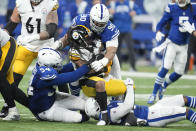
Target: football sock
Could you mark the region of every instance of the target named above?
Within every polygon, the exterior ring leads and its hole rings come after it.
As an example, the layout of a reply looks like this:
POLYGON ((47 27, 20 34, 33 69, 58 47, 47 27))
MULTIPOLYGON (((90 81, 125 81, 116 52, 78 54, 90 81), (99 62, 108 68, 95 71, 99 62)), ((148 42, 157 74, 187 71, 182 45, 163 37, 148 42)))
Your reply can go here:
POLYGON ((192 108, 196 108, 196 97, 194 97, 186 96, 187 100, 187 103, 185 105, 192 108))
POLYGON ((169 79, 168 79, 164 82, 163 87, 165 88, 172 83, 179 79, 182 75, 176 73, 176 72, 172 72, 174 73, 170 74, 169 79))
POLYGON ((107 95, 105 91, 103 92, 96 92, 96 100, 98 103, 100 107, 101 111, 103 111, 107 110, 107 95))
POLYGON ((188 114, 186 118, 191 121, 195 124, 196 124, 196 112, 192 111, 194 110, 189 109, 188 112, 188 114))
POLYGON ((160 72, 159 72, 157 77, 156 78, 153 91, 153 94, 156 95, 159 89, 163 83, 164 81, 164 79, 168 71, 167 69, 163 68, 162 68, 160 72))

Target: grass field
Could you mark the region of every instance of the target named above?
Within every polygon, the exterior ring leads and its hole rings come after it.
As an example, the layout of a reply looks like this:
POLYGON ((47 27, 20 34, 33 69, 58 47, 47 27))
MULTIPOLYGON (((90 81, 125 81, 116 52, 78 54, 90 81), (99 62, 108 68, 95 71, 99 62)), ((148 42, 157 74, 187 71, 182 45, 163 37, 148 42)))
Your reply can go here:
MULTIPOLYGON (((59 122, 40 122, 35 119, 29 110, 22 106, 18 104, 17 105, 17 106, 21 116, 21 120, 19 121, 7 122, 0 120, 0 131, 96 131, 94 130, 101 131, 130 131, 134 130, 141 131, 147 130, 152 131, 171 131, 169 130, 176 131, 181 131, 179 130, 186 131, 195 131, 196 129, 196 125, 186 120, 179 122, 171 124, 164 128, 144 127, 133 127, 111 126, 103 126, 105 127, 96 126, 96 121, 92 120, 89 121, 85 123, 79 124, 67 124, 59 122)), ((152 91, 154 82, 154 78, 146 77, 131 77, 134 79, 136 86, 136 104, 142 104, 147 105, 147 99, 150 94, 152 91)), ((196 96, 196 80, 186 79, 180 79, 180 80, 170 86, 169 87, 166 93, 166 95, 170 95, 181 94, 192 96, 196 96)), ((32 71, 28 71, 25 75, 21 83, 20 82, 20 87, 26 94, 26 90, 28 86, 28 81, 32 71)), ((146 67, 145 70, 150 71, 156 71, 156 68, 152 67, 146 67)), ((0 100, 2 107, 3 103, 2 97, 0 100)), ((141 68, 140 66, 139 71, 141 71, 142 67, 141 68)), ((123 79, 127 78, 123 75, 123 79)))

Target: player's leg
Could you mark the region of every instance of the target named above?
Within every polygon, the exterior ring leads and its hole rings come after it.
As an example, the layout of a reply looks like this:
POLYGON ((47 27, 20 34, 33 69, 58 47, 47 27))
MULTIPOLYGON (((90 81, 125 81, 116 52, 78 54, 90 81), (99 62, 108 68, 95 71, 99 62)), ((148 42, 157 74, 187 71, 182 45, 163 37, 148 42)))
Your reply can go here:
POLYGON ((137 71, 136 70, 135 62, 136 63, 135 55, 134 46, 133 48, 134 44, 131 33, 130 32, 126 32, 128 33, 125 33, 125 38, 124 39, 127 45, 129 53, 128 51, 128 54, 130 65, 133 71, 137 71))
MULTIPOLYGON (((178 46, 175 48, 179 50, 178 51, 176 57, 174 61, 174 71, 176 72, 171 73, 168 79, 167 78, 163 85, 163 89, 165 90, 169 84, 170 85, 172 83, 173 83, 179 79, 184 73, 187 60, 187 55, 188 45, 184 45, 186 46, 178 46)), ((160 91, 160 93, 161 99, 163 95, 162 95, 160 91)))
POLYGON ((25 93, 21 90, 18 88, 19 84, 23 77, 29 66, 32 62, 37 56, 37 53, 33 52, 32 52, 28 50, 22 46, 19 46, 18 49, 18 51, 15 62, 14 63, 14 81, 15 79, 13 86, 14 86, 13 89, 13 93, 15 100, 19 102, 21 104, 27 107, 28 102, 27 104, 26 101, 27 103, 27 97, 25 93))
POLYGON ((190 109, 187 109, 186 119, 189 120, 195 124, 196 124, 196 112, 190 109))
POLYGON ((161 87, 164 81, 164 79, 168 71, 172 66, 172 64, 174 60, 176 55, 175 44, 171 43, 169 43, 164 53, 163 60, 163 62, 162 67, 155 80, 155 82, 153 92, 151 96, 149 97, 148 104, 152 104, 154 103, 156 99, 156 95, 158 91, 161 87))
POLYGON ((196 108, 196 97, 190 96, 184 96, 185 106, 192 108, 196 108))
MULTIPOLYGON (((2 47, 2 56, 0 60, 0 86, 1 84, 0 89, 1 93, 8 107, 8 116, 7 116, 2 120, 19 120, 19 118, 20 118, 16 108, 16 106, 13 98, 11 85, 14 81, 13 74, 13 61, 14 63, 17 47, 17 45, 14 39, 11 37, 7 44, 2 47)), ((7 114, 1 114, 1 116, 5 116, 7 114)))
POLYGON ((186 109, 185 107, 175 106, 151 106, 150 108, 149 106, 148 119, 148 124, 149 126, 162 127, 168 125, 166 124, 177 122, 181 120, 185 120, 186 118, 186 109))
POLYGON ((65 108, 60 107, 57 103, 57 106, 54 102, 54 105, 49 109, 48 110, 38 114, 39 117, 44 120, 49 121, 67 122, 73 122, 75 123, 82 122, 82 116, 79 112, 75 111, 72 111, 65 108))
POLYGON ((179 95, 172 96, 170 97, 166 97, 160 100, 155 104, 152 106, 181 106, 181 107, 185 106, 185 97, 181 94, 179 95))

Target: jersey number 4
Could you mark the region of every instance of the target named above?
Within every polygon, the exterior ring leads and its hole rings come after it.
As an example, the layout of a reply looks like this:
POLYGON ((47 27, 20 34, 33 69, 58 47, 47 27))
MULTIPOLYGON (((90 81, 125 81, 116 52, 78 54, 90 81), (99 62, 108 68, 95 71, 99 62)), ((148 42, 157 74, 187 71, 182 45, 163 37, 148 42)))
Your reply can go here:
MULTIPOLYGON (((28 33, 33 33, 34 31, 34 27, 31 23, 32 19, 32 17, 29 17, 29 18, 26 23, 26 28, 28 33)), ((37 33, 40 33, 41 23, 41 19, 37 18, 36 20, 37 24, 37 33)))

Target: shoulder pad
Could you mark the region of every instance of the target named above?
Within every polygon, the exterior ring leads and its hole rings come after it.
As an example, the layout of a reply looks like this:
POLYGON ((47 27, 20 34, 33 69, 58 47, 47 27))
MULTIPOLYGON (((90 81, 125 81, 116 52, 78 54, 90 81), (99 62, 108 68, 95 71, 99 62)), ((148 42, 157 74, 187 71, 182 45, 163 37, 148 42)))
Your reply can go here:
POLYGON ((69 59, 73 61, 80 60, 80 55, 78 51, 72 48, 69 50, 69 59))
POLYGON ((43 80, 52 80, 56 78, 58 74, 56 70, 50 67, 41 66, 40 68, 39 66, 39 71, 40 79, 43 80))

